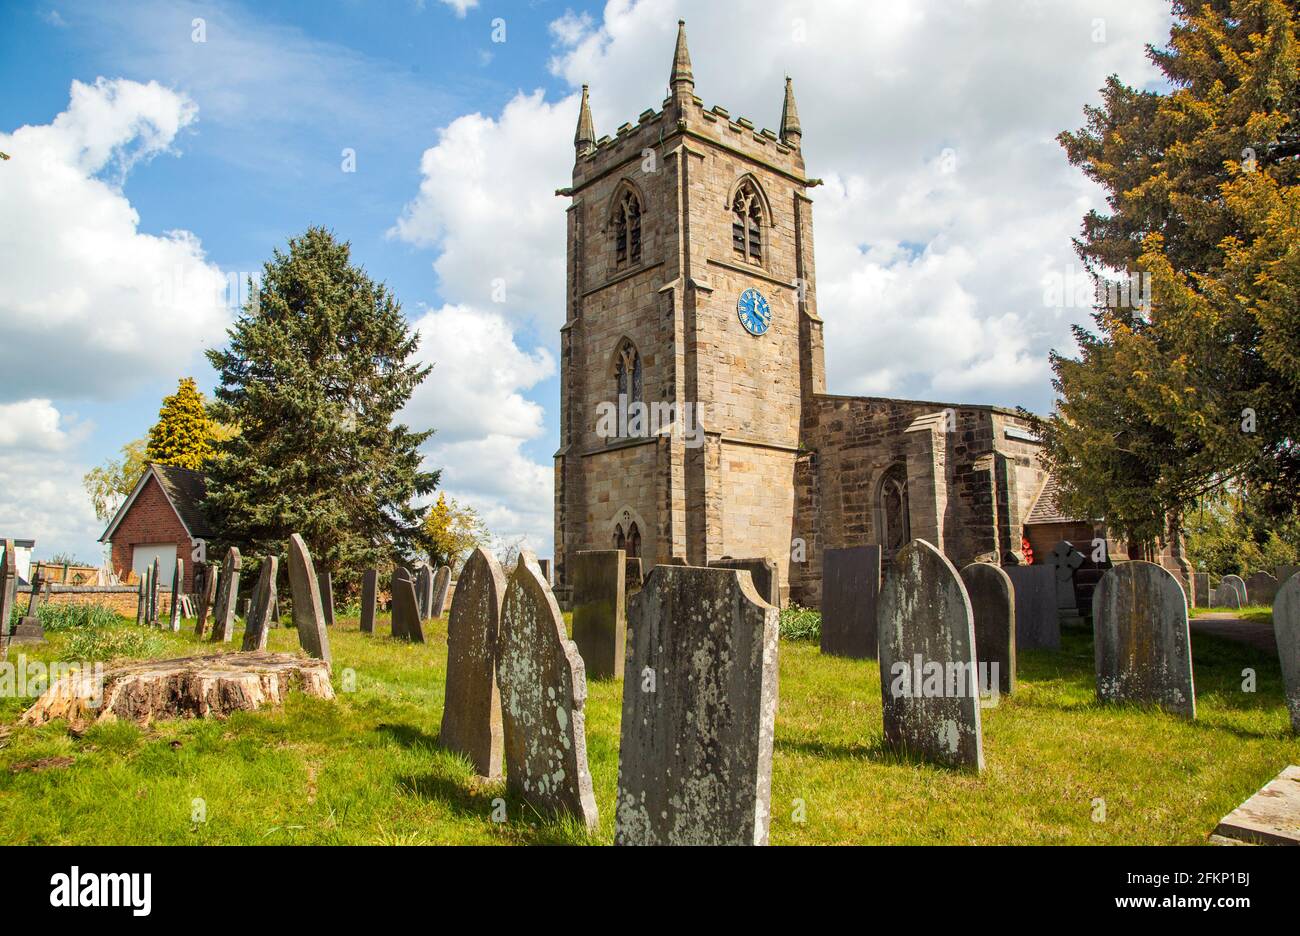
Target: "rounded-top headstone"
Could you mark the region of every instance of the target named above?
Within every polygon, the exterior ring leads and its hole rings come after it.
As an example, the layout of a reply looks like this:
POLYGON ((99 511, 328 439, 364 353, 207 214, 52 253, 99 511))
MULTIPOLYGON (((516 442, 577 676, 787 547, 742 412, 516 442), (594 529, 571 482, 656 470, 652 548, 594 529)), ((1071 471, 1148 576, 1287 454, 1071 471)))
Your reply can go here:
POLYGON ((468 757, 479 776, 495 778, 501 774, 503 740, 499 696, 495 673, 500 616, 506 587, 506 577, 495 557, 480 546, 472 552, 462 568, 449 613, 448 626, 448 652, 445 701, 440 733, 441 745, 468 757))
POLYGON ((1003 569, 988 563, 973 563, 963 568, 960 574, 971 604, 974 619, 976 654, 983 689, 996 685, 1000 693, 1011 693, 1015 690, 1016 647, 1015 589, 1010 577, 1003 569))

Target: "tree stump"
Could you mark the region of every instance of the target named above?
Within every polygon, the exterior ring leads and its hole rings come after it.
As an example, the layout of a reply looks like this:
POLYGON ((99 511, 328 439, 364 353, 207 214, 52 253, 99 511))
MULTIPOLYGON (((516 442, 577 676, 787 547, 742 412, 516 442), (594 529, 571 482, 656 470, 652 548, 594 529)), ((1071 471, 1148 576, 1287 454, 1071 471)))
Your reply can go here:
POLYGON ((283 653, 243 652, 164 660, 144 660, 106 667, 84 667, 61 677, 22 715, 21 724, 40 725, 55 719, 66 719, 70 728, 79 729, 96 722, 128 720, 144 725, 154 720, 194 717, 224 717, 233 712, 282 705, 291 689, 331 701, 335 696, 330 681, 329 663, 283 653))

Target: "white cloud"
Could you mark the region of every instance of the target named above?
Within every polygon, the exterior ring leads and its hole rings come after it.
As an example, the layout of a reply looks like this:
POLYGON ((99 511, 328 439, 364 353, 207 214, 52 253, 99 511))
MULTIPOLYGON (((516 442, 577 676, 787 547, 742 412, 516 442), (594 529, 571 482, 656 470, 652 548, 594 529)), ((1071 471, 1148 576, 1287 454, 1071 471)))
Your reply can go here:
POLYGON ((0 148, 11 156, 0 172, 0 329, 7 338, 0 348, 0 370, 6 374, 0 401, 40 396, 116 398, 143 379, 173 376, 183 370, 197 348, 221 333, 229 317, 221 296, 225 281, 219 269, 206 261, 197 237, 182 230, 155 236, 139 231, 139 216, 119 187, 130 168, 169 150, 179 133, 197 118, 192 101, 155 83, 100 79, 91 85, 73 81, 69 108, 47 125, 25 126, 0 137, 0 148))
POLYGON ((63 452, 84 438, 90 427, 86 424, 65 420, 50 399, 32 399, 14 403, 0 404, 0 451, 7 450, 41 452, 63 452))
POLYGON ((478 7, 478 0, 441 0, 442 3, 451 8, 457 17, 462 18, 466 16, 468 10, 478 7))

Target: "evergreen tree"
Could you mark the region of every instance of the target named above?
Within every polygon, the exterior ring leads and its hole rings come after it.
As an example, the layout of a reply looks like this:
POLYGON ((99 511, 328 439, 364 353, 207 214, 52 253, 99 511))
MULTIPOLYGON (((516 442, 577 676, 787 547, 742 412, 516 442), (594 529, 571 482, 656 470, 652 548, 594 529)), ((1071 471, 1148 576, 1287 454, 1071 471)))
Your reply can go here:
POLYGON ((229 347, 206 352, 220 378, 212 413, 219 421, 239 426, 238 434, 218 443, 218 454, 208 472, 206 508, 222 537, 249 552, 281 551, 288 536, 296 531, 304 536, 320 569, 334 572, 337 580, 350 585, 364 569, 421 544, 424 509, 412 507, 412 498, 433 491, 440 473, 423 471, 418 448, 433 431, 414 432, 393 420, 430 369, 409 361, 419 344, 390 291, 350 262, 350 244, 337 242, 328 230, 314 227, 290 241, 287 254, 276 249, 259 286, 229 332, 229 347))
POLYGON ((158 422, 150 429, 146 451, 148 461, 199 471, 211 456, 216 435, 215 428, 207 413, 204 400, 193 378, 186 377, 180 381, 176 393, 164 398, 158 422))
POLYGON ((1075 247, 1098 285, 1097 332, 1076 329, 1080 358, 1052 357, 1059 402, 1055 414, 1037 424, 1045 443, 1045 460, 1061 479, 1061 505, 1078 516, 1104 516, 1117 531, 1146 544, 1165 533, 1166 520, 1230 481, 1252 491, 1252 502, 1269 515, 1282 518, 1296 511, 1300 472, 1300 354, 1300 218, 1300 44, 1300 12, 1283 0, 1187 0, 1173 3, 1175 22, 1168 48, 1147 50, 1172 87, 1168 93, 1140 91, 1109 78, 1100 107, 1086 107, 1087 126, 1059 137, 1071 161, 1107 190, 1108 212, 1087 215, 1075 247))

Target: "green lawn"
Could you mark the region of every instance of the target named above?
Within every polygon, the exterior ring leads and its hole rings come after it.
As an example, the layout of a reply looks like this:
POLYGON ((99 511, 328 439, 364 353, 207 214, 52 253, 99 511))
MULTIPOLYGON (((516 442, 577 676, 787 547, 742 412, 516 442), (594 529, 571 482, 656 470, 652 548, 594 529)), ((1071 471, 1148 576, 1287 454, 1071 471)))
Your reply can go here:
POLYGON ((1214 607, 1208 608, 1192 608, 1190 617, 1194 618, 1210 614, 1229 614, 1247 621, 1272 625, 1272 608, 1268 606, 1247 606, 1239 609, 1221 608, 1214 607))
MULTIPOLYGON (((981 777, 907 762, 881 748, 880 690, 877 664, 822 657, 813 643, 783 641, 772 802, 772 843, 1201 843, 1218 820, 1286 765, 1300 760, 1300 741, 1289 733, 1276 661, 1238 644, 1194 635, 1199 720, 1191 724, 1155 711, 1098 707, 1093 698, 1091 634, 1071 630, 1060 653, 1022 652, 1018 693, 983 713, 986 770, 981 777), (1258 672, 1258 692, 1240 692, 1242 668, 1258 672)), ((612 841, 621 683, 593 682, 587 709, 587 745, 602 825, 593 836, 508 801, 506 823, 492 822, 493 799, 504 796, 503 783, 478 784, 466 762, 438 748, 446 653, 445 619, 429 628, 430 642, 420 647, 360 634, 354 619, 332 629, 336 702, 293 697, 285 710, 158 724, 144 731, 128 723, 95 727, 73 738, 59 722, 39 729, 12 727, 0 742, 0 841, 7 843, 331 843, 511 843, 612 841), (204 800, 207 821, 192 821, 195 798, 204 800), (355 674, 355 692, 342 691, 355 674)), ((173 657, 203 650, 190 635, 146 634, 127 623, 70 645, 70 631, 56 632, 29 659, 92 653, 108 633, 116 642, 111 652, 173 657)), ((27 700, 0 699, 0 722, 12 726, 27 700)), ((293 631, 272 630, 270 650, 296 649, 293 631)))

